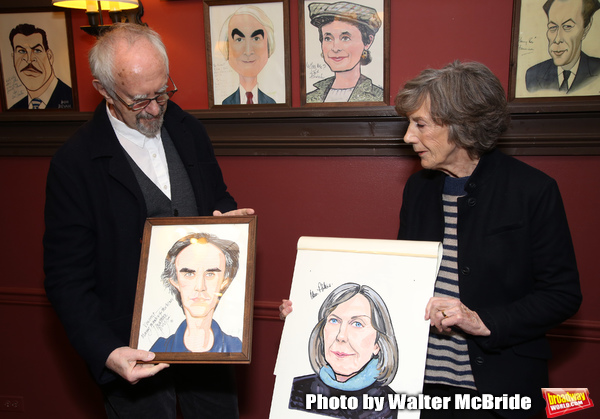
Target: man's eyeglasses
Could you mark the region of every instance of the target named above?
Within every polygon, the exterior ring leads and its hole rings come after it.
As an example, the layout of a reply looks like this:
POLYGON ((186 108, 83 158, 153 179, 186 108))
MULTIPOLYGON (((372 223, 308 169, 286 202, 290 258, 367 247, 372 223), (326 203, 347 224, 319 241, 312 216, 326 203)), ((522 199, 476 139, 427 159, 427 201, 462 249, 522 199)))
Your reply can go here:
POLYGON ((130 110, 133 111, 140 111, 144 109, 149 106, 152 101, 156 101, 158 105, 162 105, 166 103, 178 90, 176 86, 169 75, 169 79, 173 87, 173 89, 160 94, 153 98, 150 98, 138 100, 130 104, 126 103, 115 91, 114 94, 118 100, 130 110))

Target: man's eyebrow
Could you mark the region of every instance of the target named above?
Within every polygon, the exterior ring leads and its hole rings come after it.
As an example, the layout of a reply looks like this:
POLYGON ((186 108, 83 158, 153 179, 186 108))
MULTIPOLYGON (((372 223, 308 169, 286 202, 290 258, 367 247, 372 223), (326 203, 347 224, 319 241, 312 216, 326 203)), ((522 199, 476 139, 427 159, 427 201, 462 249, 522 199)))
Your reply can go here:
POLYGON ((261 35, 264 39, 264 31, 261 29, 259 29, 253 32, 251 37, 255 37, 259 35, 261 35))
POLYGON ((179 269, 179 272, 188 273, 195 273, 196 271, 196 270, 188 268, 184 268, 186 267, 179 269))
POLYGON ((28 47, 18 44, 17 43, 14 47, 14 49, 21 48, 26 49, 28 48, 32 50, 38 48, 44 49, 43 45, 38 43, 39 44, 33 45, 35 46, 28 47))
POLYGON ((205 272, 221 272, 221 269, 217 267, 213 268, 210 268, 205 270, 205 272))
POLYGON ((237 35, 240 37, 245 38, 245 36, 239 29, 235 28, 232 31, 231 37, 233 38, 236 34, 237 35))
POLYGON ((572 19, 574 18, 570 18, 565 21, 561 23, 558 23, 551 20, 548 21, 548 26, 553 25, 557 26, 562 25, 563 25, 570 22, 571 23, 576 24, 576 22, 572 19))
MULTIPOLYGON (((138 100, 143 100, 147 98, 148 98, 149 95, 147 94, 139 94, 132 97, 130 98, 135 101, 138 100)), ((165 84, 161 89, 155 92, 156 94, 160 94, 165 93, 168 87, 168 84, 165 84)))
POLYGON ((568 19, 561 24, 563 25, 567 23, 571 23, 575 25, 576 25, 576 23, 573 18, 570 18, 568 19))

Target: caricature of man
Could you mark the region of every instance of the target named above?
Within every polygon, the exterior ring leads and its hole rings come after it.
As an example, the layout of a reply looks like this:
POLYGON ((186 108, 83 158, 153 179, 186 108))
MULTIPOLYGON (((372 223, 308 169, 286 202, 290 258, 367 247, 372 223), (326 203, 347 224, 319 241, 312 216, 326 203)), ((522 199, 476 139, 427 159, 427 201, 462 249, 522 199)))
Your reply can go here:
POLYGON ((547 29, 548 51, 551 59, 537 64, 529 68, 526 73, 526 87, 529 92, 535 92, 539 90, 555 90, 567 93, 572 92, 591 83, 600 82, 600 58, 590 57, 582 51, 582 42, 588 33, 592 25, 593 15, 600 7, 600 0, 547 0, 543 7, 548 19, 547 29))
POLYGON ((72 89, 55 75, 53 66, 54 60, 54 55, 48 44, 46 32, 42 29, 30 24, 19 24, 10 32, 9 37, 13 51, 12 55, 15 70, 18 77, 27 90, 27 96, 14 104, 10 109, 43 109, 52 108, 69 109, 73 107, 73 100, 72 89))
POLYGON ((186 317, 174 334, 167 338, 159 338, 150 349, 153 352, 241 352, 242 344, 239 338, 224 333, 217 322, 212 319, 221 297, 234 279, 239 267, 239 247, 235 242, 219 238, 208 233, 194 233, 179 239, 168 252, 165 261, 165 268, 161 276, 163 283, 174 294, 186 317))
POLYGON ((239 74, 239 88, 222 102, 223 105, 244 104, 275 104, 275 100, 267 95, 258 88, 258 76, 275 50, 274 29, 272 22, 263 10, 255 6, 242 6, 226 19, 221 30, 219 48, 233 70, 239 74))

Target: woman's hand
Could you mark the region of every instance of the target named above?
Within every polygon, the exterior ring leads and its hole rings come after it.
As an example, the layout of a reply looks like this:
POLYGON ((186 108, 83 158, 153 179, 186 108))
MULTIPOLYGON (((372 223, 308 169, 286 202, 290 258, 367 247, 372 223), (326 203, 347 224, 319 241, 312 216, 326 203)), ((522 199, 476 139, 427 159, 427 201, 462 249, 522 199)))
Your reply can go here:
POLYGON ((427 305, 425 316, 425 320, 430 320, 430 324, 435 327, 439 332, 449 332, 453 327, 457 327, 466 333, 477 336, 489 336, 491 332, 480 318, 478 314, 467 307, 459 300, 455 298, 431 297, 427 305))
POLYGON ((279 307, 280 314, 279 315, 281 320, 285 320, 285 319, 292 311, 292 302, 289 300, 284 299, 283 298, 282 303, 279 307))

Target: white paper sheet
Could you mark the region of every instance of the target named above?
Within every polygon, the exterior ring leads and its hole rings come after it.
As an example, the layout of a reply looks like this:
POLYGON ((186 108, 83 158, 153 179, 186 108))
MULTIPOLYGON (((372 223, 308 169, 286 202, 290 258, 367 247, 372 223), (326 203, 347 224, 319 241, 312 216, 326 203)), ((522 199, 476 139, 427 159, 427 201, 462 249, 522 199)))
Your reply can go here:
MULTIPOLYGON (((433 292, 435 281, 442 257, 442 243, 435 242, 309 237, 301 237, 298 243, 298 249, 290 296, 294 309, 285 321, 275 370, 276 380, 272 401, 270 418, 281 419, 300 417, 326 417, 288 408, 293 378, 313 373, 308 356, 308 343, 311 332, 316 323, 319 309, 326 297, 339 285, 350 282, 370 286, 383 298, 391 316, 399 351, 398 371, 390 386, 396 393, 414 395, 422 392, 429 322, 424 320, 425 307, 433 292)), ((419 417, 419 411, 398 410, 398 417, 419 417)))

